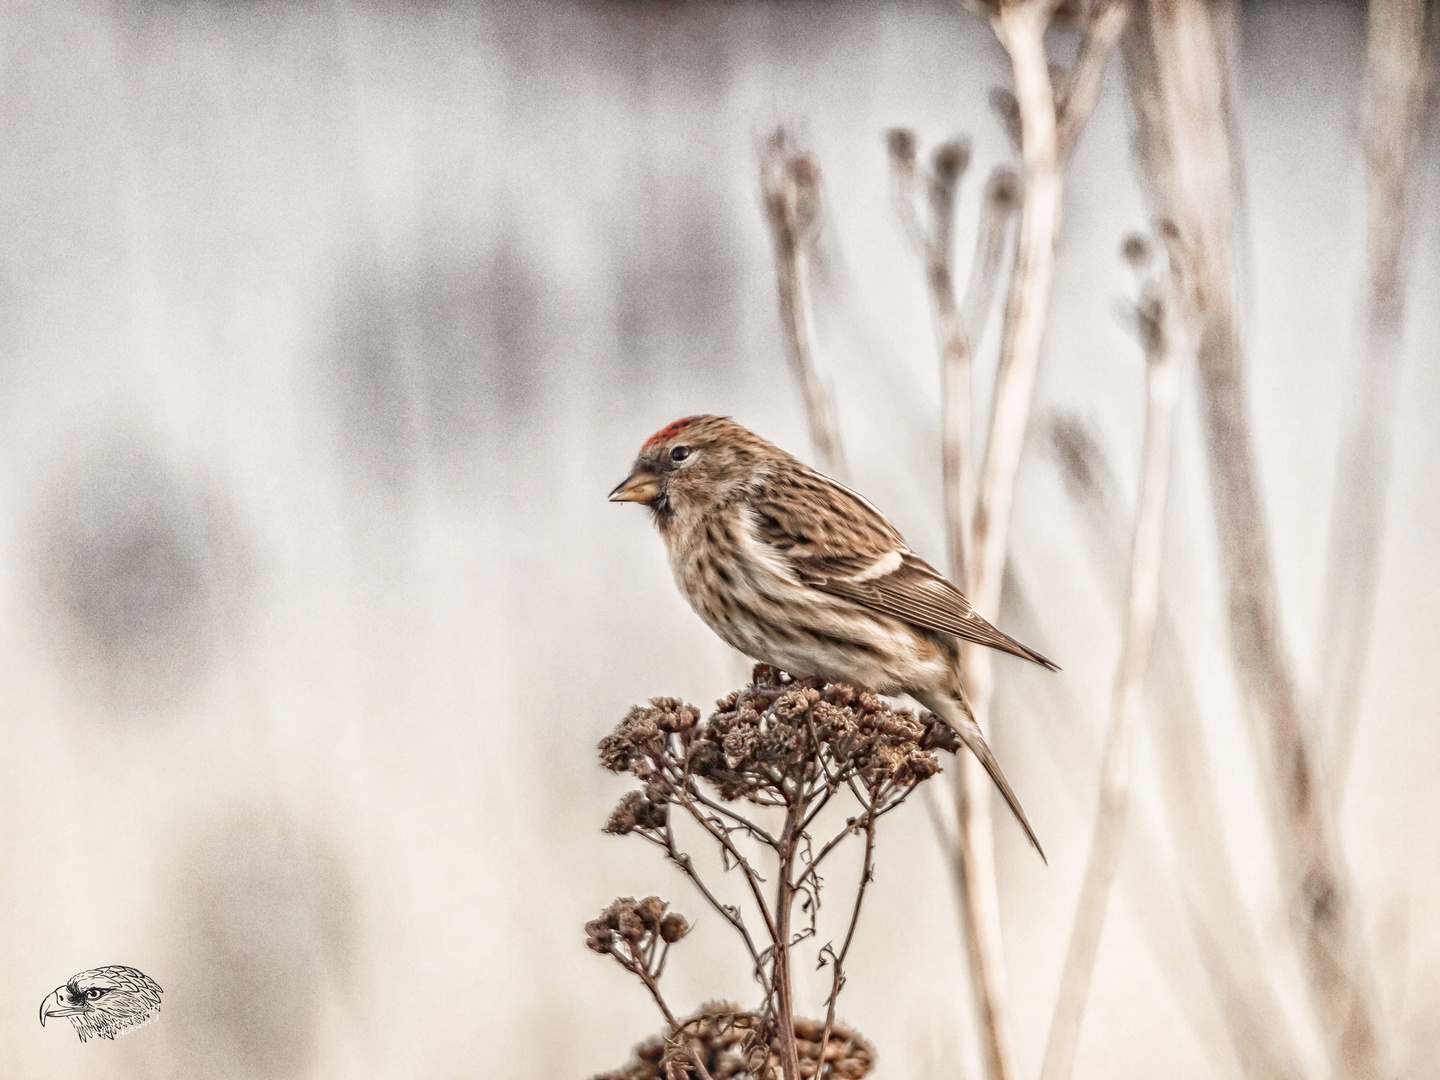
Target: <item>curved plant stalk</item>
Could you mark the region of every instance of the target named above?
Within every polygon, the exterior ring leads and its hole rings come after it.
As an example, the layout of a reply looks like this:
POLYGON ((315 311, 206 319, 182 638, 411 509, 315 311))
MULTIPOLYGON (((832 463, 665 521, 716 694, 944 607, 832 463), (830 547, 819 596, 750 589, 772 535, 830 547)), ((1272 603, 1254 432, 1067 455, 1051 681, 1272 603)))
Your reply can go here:
MULTIPOLYGON (((1015 482, 1036 384, 1040 351, 1052 287, 1062 191, 1062 122, 1071 147, 1094 104, 1094 97, 1076 96, 1063 119, 1058 111, 1043 41, 1055 4, 1044 0, 980 4, 1011 61, 1020 121, 1022 163, 1020 229, 1005 311, 1005 322, 991 418, 972 521, 966 593, 977 612, 993 620, 998 612, 1015 482)), ((990 782, 979 762, 968 755, 960 764, 957 803, 960 854, 964 869, 964 916, 971 958, 971 977, 986 1043, 988 1069, 992 1080, 1009 1080, 1016 1071, 1010 1024, 994 862, 990 782)), ((961 655, 963 677, 977 722, 986 729, 994 683, 989 651, 966 646, 961 655)), ((1081 54, 1086 64, 1103 68, 1120 26, 1090 21, 1081 54)))
MULTIPOLYGON (((1202 715, 1180 625, 1162 597, 1146 687, 1148 707, 1154 715, 1152 747, 1167 823, 1181 857, 1177 865, 1183 926, 1189 930, 1199 956, 1171 959, 1203 969, 1242 1074, 1251 1080, 1302 1080, 1307 1074, 1275 989, 1262 964, 1255 962, 1262 949, 1220 826, 1222 815, 1202 726, 1202 715)), ((1050 438, 1077 511, 1089 556, 1107 596, 1123 598, 1129 563, 1122 536, 1124 509, 1115 474, 1102 448, 1076 417, 1057 417, 1051 424, 1050 438)), ((1006 583, 1007 623, 1022 640, 1036 636, 1037 619, 1024 602, 1023 585, 1006 583)), ((1131 911, 1152 911, 1156 889, 1131 899, 1131 911)), ((1060 702, 1049 710, 1052 715, 1073 715, 1079 703, 1060 702)), ((1171 970, 1170 980, 1180 986, 1188 973, 1171 970)), ((1135 861, 1143 863, 1159 852, 1138 853, 1135 861)), ((1173 936, 1177 928, 1150 932, 1173 936)), ((1063 747, 1049 747, 1064 757, 1063 747)))
POLYGON ((816 458, 822 471, 842 481, 848 477, 831 391, 822 378, 815 359, 815 335, 810 287, 810 256, 821 218, 819 166, 812 155, 799 151, 783 128, 770 137, 761 166, 762 194, 775 251, 777 291, 787 357, 802 397, 816 458))
POLYGON ((1141 302, 1140 319, 1145 343, 1148 390, 1140 492, 1132 548, 1122 650, 1117 666, 1101 775, 1099 807, 1040 1075, 1041 1080, 1069 1080, 1111 889, 1119 862, 1129 804, 1131 760, 1159 607, 1160 574, 1173 441, 1174 417, 1179 394, 1181 364, 1189 349, 1174 317, 1174 305, 1162 294, 1141 302))
POLYGON ((1324 594, 1320 609, 1325 615, 1320 628, 1318 717, 1326 740, 1334 798, 1340 798, 1349 763, 1375 605, 1389 464, 1390 432, 1403 343, 1406 280, 1405 249, 1410 175, 1424 115, 1429 82, 1435 77, 1426 65, 1426 5, 1423 0, 1371 0, 1369 11, 1365 153, 1367 200, 1367 269, 1363 355, 1356 357, 1350 378, 1352 389, 1344 395, 1324 594))

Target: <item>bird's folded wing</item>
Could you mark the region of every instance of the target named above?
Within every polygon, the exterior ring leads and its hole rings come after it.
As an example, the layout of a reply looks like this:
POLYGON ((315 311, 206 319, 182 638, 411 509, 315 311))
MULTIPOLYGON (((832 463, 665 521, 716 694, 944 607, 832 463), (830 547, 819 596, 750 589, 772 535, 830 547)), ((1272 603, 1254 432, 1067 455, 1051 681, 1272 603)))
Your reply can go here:
POLYGON ((850 489, 824 476, 808 471, 787 483, 773 485, 767 497, 752 502, 749 526, 755 539, 765 546, 798 582, 926 629, 940 632, 1002 650, 1058 671, 1056 664, 1000 631, 976 613, 966 598, 927 562, 907 549, 901 536, 874 506, 850 489), (817 503, 825 507, 826 513, 806 513, 799 509, 817 503))

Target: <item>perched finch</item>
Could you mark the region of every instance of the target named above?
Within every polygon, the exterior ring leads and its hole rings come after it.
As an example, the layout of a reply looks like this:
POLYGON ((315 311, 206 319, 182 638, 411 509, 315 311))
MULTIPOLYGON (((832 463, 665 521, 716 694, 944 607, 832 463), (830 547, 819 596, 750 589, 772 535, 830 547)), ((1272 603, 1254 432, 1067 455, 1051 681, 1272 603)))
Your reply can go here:
POLYGON ((1055 670, 1054 663, 988 624, 941 574, 909 549, 900 533, 864 498, 727 418, 705 415, 678 420, 645 442, 630 474, 609 496, 611 501, 646 503, 664 540, 676 583, 694 610, 725 641, 748 656, 798 676, 847 682, 882 694, 907 693, 953 726, 987 771, 1043 859, 1039 842, 973 717, 959 677, 959 639, 1000 649, 1055 670))

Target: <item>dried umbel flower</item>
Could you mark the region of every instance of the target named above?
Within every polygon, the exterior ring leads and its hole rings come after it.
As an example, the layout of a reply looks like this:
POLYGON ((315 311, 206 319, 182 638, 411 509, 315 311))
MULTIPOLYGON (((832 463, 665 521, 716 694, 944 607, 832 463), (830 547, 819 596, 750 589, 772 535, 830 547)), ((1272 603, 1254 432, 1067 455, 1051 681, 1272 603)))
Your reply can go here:
POLYGON ((667 946, 681 939, 688 931, 688 924, 681 914, 667 912, 668 904, 658 897, 652 896, 638 901, 631 897, 617 898, 595 919, 585 924, 586 944, 592 951, 604 955, 615 955, 622 965, 633 971, 637 963, 648 971, 653 963, 664 961, 656 955, 656 943, 663 942, 667 946))
POLYGON ((628 771, 646 783, 644 792, 631 792, 618 805, 605 829, 616 834, 664 830, 670 805, 685 805, 702 798, 695 781, 705 780, 725 802, 743 799, 765 804, 784 803, 795 789, 828 780, 838 784, 854 778, 873 793, 882 789, 899 796, 941 770, 933 751, 958 749, 958 736, 938 718, 892 707, 873 693, 813 679, 797 680, 765 665, 757 665, 752 684, 719 700, 715 713, 701 722, 697 709, 664 697, 634 708, 600 744, 601 763, 613 771, 628 771))
POLYGON ((890 155, 898 162, 913 164, 917 151, 917 143, 915 135, 912 130, 901 128, 895 128, 888 131, 886 137, 887 145, 890 155))
POLYGON ((668 944, 672 944, 682 939, 689 931, 689 925, 685 918, 677 913, 671 913, 664 916, 660 923, 660 933, 663 940, 668 944))
MULTIPOLYGON (((850 924, 853 930, 872 871, 877 819, 902 803, 915 787, 941 770, 937 750, 959 751, 959 735, 938 717, 893 706, 875 693, 817 679, 798 679, 765 665, 757 665, 750 684, 722 698, 708 717, 674 699, 657 698, 630 711, 598 748, 605 767, 631 773, 642 785, 622 798, 606 826, 608 833, 637 835, 657 845, 696 886, 721 922, 738 931, 765 997, 754 1012, 714 1004, 684 1021, 676 1020, 659 986, 668 948, 689 933, 689 923, 658 898, 619 898, 585 928, 590 949, 610 956, 641 980, 670 1025, 664 1038, 642 1044, 630 1065, 610 1078, 679 1080, 698 1076, 779 1080, 781 1055, 795 1062, 799 1076, 844 1080, 867 1075, 874 1059, 870 1045, 829 1016, 826 1024, 797 1022, 785 994, 792 951, 808 936, 784 931, 796 907, 810 915, 812 936, 824 880, 819 867, 848 837, 863 837, 865 853, 850 924), (737 873, 752 898, 764 909, 764 925, 757 933, 740 908, 720 898, 678 842, 671 815, 677 812, 719 849, 725 873, 737 873), (772 910, 766 898, 772 880, 760 865, 762 857, 784 869, 772 910), (773 818, 752 814, 745 803, 784 810, 784 827, 772 832, 773 818), (852 797, 859 806, 850 816, 820 813, 852 797), (812 835, 821 822, 827 835, 812 835)), ((832 1003, 842 984, 849 936, 842 947, 822 946, 821 959, 833 966, 832 1003)))
POLYGON ((624 835, 637 830, 644 832, 664 830, 668 821, 668 804, 652 799, 646 792, 632 791, 625 794, 612 813, 604 831, 616 835, 624 835))
POLYGON ((935 149, 933 160, 933 168, 938 180, 947 185, 953 184, 968 167, 971 151, 967 140, 953 140, 944 143, 935 149))
MULTIPOLYGON (((650 1038, 636 1047, 631 1061, 622 1069, 598 1075, 593 1080, 692 1080, 700 1075, 693 1063, 698 1054, 709 1074, 719 1080, 778 1080, 781 1074, 778 1048, 774 1045, 773 1032, 764 1032, 761 1016, 726 1003, 709 1003, 692 1016, 680 1021, 678 1032, 668 1038, 650 1038)), ((824 1052, 826 1076, 842 1080, 862 1080, 874 1065, 874 1048, 856 1032, 842 1024, 833 1024, 824 1052)), ((824 1026, 819 1021, 797 1018, 795 1024, 801 1077, 818 1077, 824 1026)))

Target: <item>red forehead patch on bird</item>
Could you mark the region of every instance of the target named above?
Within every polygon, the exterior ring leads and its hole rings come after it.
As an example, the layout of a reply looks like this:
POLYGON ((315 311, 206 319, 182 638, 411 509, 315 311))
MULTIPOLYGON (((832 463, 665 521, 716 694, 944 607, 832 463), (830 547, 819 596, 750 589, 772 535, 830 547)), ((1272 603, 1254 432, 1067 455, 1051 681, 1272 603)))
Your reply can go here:
POLYGON ((657 445, 664 444, 688 427, 696 418, 692 416, 675 421, 651 436, 644 445, 643 449, 649 449, 657 445))

